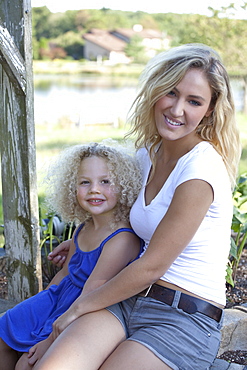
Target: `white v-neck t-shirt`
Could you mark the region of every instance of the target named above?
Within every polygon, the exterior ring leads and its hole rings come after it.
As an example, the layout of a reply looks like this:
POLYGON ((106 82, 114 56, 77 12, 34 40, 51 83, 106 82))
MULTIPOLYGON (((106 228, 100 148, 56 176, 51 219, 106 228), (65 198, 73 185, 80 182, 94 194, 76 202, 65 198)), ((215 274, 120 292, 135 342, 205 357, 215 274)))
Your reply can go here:
MULTIPOLYGON (((130 212, 130 221, 133 229, 145 242, 146 249, 155 230, 164 216, 170 204, 176 188, 182 183, 192 179, 199 179, 208 182, 213 189, 214 199, 207 213, 195 235, 181 254, 173 263, 161 279, 174 284, 206 299, 225 305, 226 301, 225 294, 225 281, 227 261, 230 248, 230 239, 233 208, 231 185, 226 168, 221 157, 209 142, 201 142, 179 159, 175 167, 159 192, 149 205, 145 205, 145 187, 151 168, 151 163, 147 149, 139 149, 137 157, 141 164, 143 172, 143 186, 137 199, 130 212)), ((175 223, 174 228, 179 227, 175 223)))

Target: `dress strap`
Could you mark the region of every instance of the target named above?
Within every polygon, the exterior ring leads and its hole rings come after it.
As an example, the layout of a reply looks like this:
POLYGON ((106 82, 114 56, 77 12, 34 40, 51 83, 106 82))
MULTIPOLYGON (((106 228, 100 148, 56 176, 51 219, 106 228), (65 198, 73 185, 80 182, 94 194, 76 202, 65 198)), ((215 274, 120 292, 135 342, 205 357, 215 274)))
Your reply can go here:
MULTIPOLYGON (((105 243, 111 239, 113 237, 118 234, 122 232, 129 232, 135 235, 137 235, 136 234, 132 228, 119 228, 102 241, 102 243, 100 245, 101 249, 105 244, 105 243)), ((144 246, 145 245, 144 241, 140 238, 139 237, 140 241, 140 251, 139 255, 143 252, 144 246)))
POLYGON ((75 233, 74 238, 74 242, 77 249, 79 249, 78 242, 78 235, 82 228, 83 228, 84 224, 85 223, 81 223, 78 227, 75 233))
POLYGON ((130 228, 120 228, 116 230, 102 241, 101 246, 104 246, 106 242, 110 240, 113 237, 118 234, 122 232, 130 232, 134 234, 135 234, 134 230, 130 228))

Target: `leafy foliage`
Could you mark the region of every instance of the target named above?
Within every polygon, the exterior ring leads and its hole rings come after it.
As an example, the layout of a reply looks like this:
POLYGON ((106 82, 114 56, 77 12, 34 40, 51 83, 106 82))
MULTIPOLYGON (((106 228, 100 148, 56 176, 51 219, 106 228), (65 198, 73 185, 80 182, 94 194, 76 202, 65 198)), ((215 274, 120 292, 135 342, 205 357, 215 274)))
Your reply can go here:
POLYGON ((144 46, 142 45, 141 38, 137 35, 136 34, 131 40, 129 44, 128 43, 125 49, 125 52, 128 57, 133 58, 134 61, 138 63, 146 63, 147 61, 144 46))
MULTIPOLYGON (((245 41, 247 38, 247 19, 234 19, 235 4, 229 2, 229 6, 218 9, 209 8, 212 14, 208 17, 203 15, 195 14, 185 14, 165 13, 149 14, 141 11, 135 12, 118 11, 105 8, 99 9, 84 9, 72 11, 67 11, 64 13, 52 13, 45 7, 37 8, 33 7, 33 29, 34 47, 35 51, 34 56, 36 58, 38 54, 36 51, 37 45, 43 37, 50 41, 49 42, 59 38, 59 47, 65 47, 61 41, 66 33, 75 38, 73 33, 81 37, 83 33, 88 32, 91 28, 96 28, 112 30, 118 28, 132 28, 135 24, 139 24, 146 28, 157 29, 170 38, 171 42, 171 46, 194 42, 203 43, 207 44, 219 52, 226 66, 233 74, 242 75, 246 75, 247 44, 245 41)), ((71 41, 70 46, 66 48, 66 54, 73 57, 79 53, 73 53, 73 42, 71 41)), ((247 3, 242 0, 242 8, 246 10, 247 3)), ((140 52, 138 48, 137 56, 140 60, 140 52)), ((78 46, 78 38, 74 44, 78 46)))
POLYGON ((83 58, 84 40, 82 37, 82 35, 73 31, 69 31, 57 37, 54 41, 57 46, 61 48, 63 48, 66 53, 66 55, 70 55, 72 58, 77 60, 83 58))
POLYGON ((226 279, 228 283, 234 286, 234 282, 236 275, 237 268, 244 248, 246 244, 247 236, 247 211, 246 207, 247 197, 247 173, 243 173, 239 178, 236 186, 233 193, 234 207, 232 222, 232 228, 233 234, 231 238, 231 246, 229 260, 227 268, 227 274, 226 279))
POLYGON ((59 217, 52 213, 46 215, 47 219, 42 219, 42 216, 40 214, 40 240, 41 238, 40 244, 42 264, 43 284, 46 285, 48 284, 58 271, 57 267, 50 263, 47 258, 48 254, 58 245, 63 241, 70 239, 75 228, 74 224, 65 224, 61 221, 59 217))

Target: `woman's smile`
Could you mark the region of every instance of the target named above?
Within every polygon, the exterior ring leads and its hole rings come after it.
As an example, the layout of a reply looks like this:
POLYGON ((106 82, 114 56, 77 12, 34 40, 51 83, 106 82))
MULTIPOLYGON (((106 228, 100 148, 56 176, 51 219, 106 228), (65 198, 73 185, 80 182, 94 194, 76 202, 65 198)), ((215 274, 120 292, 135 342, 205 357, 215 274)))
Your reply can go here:
POLYGON ((165 115, 164 116, 165 120, 168 124, 169 125, 177 127, 184 125, 184 123, 177 121, 175 121, 169 118, 165 115))

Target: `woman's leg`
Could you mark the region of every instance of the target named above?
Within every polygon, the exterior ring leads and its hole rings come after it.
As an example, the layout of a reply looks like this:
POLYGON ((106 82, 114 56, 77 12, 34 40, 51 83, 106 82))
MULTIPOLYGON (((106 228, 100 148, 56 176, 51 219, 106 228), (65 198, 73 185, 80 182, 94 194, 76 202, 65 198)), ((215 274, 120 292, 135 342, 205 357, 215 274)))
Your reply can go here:
POLYGON ((163 362, 152 352, 148 348, 137 342, 130 340, 126 340, 118 346, 116 350, 108 357, 104 363, 100 368, 100 370, 134 370, 170 370, 172 369, 163 362))
POLYGON ((34 367, 35 370, 69 370, 67 369, 74 370, 94 370, 98 369, 105 360, 120 343, 126 339, 124 328, 118 319, 107 310, 101 310, 81 317, 76 320, 64 330, 47 351, 44 355, 41 360, 36 363, 34 367))
POLYGON ((18 352, 14 350, 10 347, 0 338, 0 370, 10 370, 15 369, 16 362, 18 361, 19 355, 18 357, 18 352))

